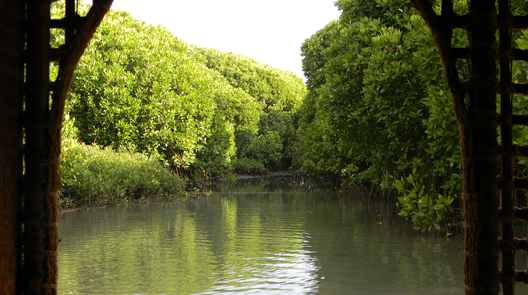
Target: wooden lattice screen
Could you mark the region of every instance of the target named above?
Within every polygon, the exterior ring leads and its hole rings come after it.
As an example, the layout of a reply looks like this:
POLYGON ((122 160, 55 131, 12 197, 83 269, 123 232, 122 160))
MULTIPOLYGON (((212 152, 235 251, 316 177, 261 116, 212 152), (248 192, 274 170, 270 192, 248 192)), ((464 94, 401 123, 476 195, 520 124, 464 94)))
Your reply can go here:
POLYGON ((516 84, 512 82, 512 63, 516 60, 528 61, 528 51, 515 49, 512 44, 512 33, 516 30, 528 29, 528 16, 512 16, 511 0, 477 0, 469 1, 469 13, 465 15, 456 15, 453 11, 453 0, 441 0, 441 14, 437 16, 428 0, 410 0, 430 27, 441 55, 456 114, 462 140, 464 221, 465 225, 465 249, 464 269, 466 294, 498 294, 502 283, 502 291, 504 295, 514 294, 516 281, 528 283, 528 270, 515 270, 515 255, 517 250, 528 250, 528 239, 520 239, 515 236, 514 225, 516 220, 528 221, 528 208, 518 208, 514 206, 516 190, 528 190, 528 178, 514 178, 514 158, 519 157, 528 157, 528 146, 518 146, 513 144, 512 129, 514 125, 528 126, 528 115, 513 115, 512 108, 514 93, 528 95, 528 84, 516 84), (465 29, 469 40, 469 48, 453 48, 451 43, 453 29, 465 29), (457 72, 457 62, 461 59, 466 59, 469 65, 469 79, 463 82, 457 72))
POLYGON ((23 232, 22 237, 23 253, 22 275, 19 284, 19 294, 56 294, 58 273, 57 254, 59 240, 57 228, 58 213, 59 209, 57 195, 60 180, 58 172, 60 160, 62 122, 65 103, 75 69, 80 58, 104 16, 109 10, 113 0, 95 0, 86 17, 80 17, 75 10, 75 0, 66 0, 66 16, 58 20, 50 20, 50 0, 25 0, 26 26, 25 79, 24 96, 25 100, 24 117, 25 140, 24 153, 25 166, 23 196, 24 200, 23 211, 23 232), (50 48, 50 28, 62 28, 65 33, 65 44, 58 48, 50 48), (60 65, 56 81, 50 81, 50 63, 56 61, 60 65))

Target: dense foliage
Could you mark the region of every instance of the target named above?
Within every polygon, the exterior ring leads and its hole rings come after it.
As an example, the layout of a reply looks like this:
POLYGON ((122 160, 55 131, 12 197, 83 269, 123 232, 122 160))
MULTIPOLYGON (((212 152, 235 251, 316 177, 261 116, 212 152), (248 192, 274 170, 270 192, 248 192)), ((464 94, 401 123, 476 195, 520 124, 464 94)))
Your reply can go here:
MULTIPOLYGON (((260 106, 257 129, 235 128, 235 135, 237 146, 238 163, 255 161, 274 169, 287 168, 291 166, 297 117, 296 112, 306 92, 305 84, 291 72, 279 70, 267 65, 262 64, 244 56, 227 53, 215 49, 197 48, 200 55, 196 57, 209 68, 222 74, 231 86, 242 90, 256 99, 260 106)), ((243 166, 237 166, 243 171, 243 166)))
MULTIPOLYGON (((308 93, 300 111, 300 127, 297 131, 299 149, 305 151, 302 161, 304 170, 312 174, 330 173, 339 175, 349 183, 367 183, 377 185, 383 189, 396 190, 400 195, 401 215, 412 219, 416 227, 422 229, 439 228, 454 204, 458 203, 461 174, 459 136, 450 98, 442 73, 439 55, 427 27, 407 0, 340 0, 335 3, 343 11, 340 19, 332 22, 305 41, 302 47, 304 59, 303 65, 307 79, 308 93)), ((518 83, 526 83, 526 62, 516 61, 513 66, 514 78, 518 83)), ((453 47, 465 47, 469 43, 463 30, 455 30, 452 39, 453 47)), ((528 48, 527 35, 518 31, 514 36, 516 46, 521 49, 528 48)), ((468 12, 468 1, 453 1, 456 14, 462 15, 468 12)), ((513 10, 516 15, 526 15, 526 1, 513 1, 513 10)), ((526 113, 526 100, 515 98, 514 103, 514 113, 526 113)), ((527 141, 526 128, 517 128, 515 133, 517 142, 527 141)), ((459 72, 462 79, 468 75, 468 65, 462 59, 459 63, 459 72)), ((521 168, 527 165, 520 159, 521 168)))
MULTIPOLYGON (((201 48, 182 42, 164 28, 151 26, 132 18, 125 11, 111 11, 101 25, 77 67, 76 76, 71 88, 68 109, 69 113, 75 120, 79 139, 84 143, 138 152, 158 159, 180 176, 199 177, 224 174, 233 169, 246 173, 264 172, 271 168, 288 168, 291 162, 293 141, 295 137, 294 116, 300 102, 306 91, 302 80, 292 73, 272 68, 240 55, 201 48)), ((55 41, 60 43, 60 36, 53 34, 55 41)), ((64 8, 59 3, 55 9, 64 8)))
POLYGON ((303 63, 309 91, 302 107, 298 137, 304 150, 303 169, 311 174, 330 173, 339 175, 349 182, 373 183, 383 188, 400 190, 405 195, 400 199, 402 206, 402 215, 411 217, 419 228, 429 228, 438 225, 448 210, 451 203, 458 195, 460 174, 459 155, 459 139, 448 91, 442 76, 440 60, 427 26, 406 1, 402 0, 385 1, 341 0, 335 4, 343 11, 340 19, 329 24, 306 41, 302 47, 304 59, 303 63))

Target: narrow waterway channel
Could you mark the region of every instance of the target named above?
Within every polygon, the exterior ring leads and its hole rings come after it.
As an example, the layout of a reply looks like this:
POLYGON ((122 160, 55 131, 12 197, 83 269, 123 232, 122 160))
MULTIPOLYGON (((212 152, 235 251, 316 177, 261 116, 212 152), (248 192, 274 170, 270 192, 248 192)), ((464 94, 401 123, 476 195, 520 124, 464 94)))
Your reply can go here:
POLYGON ((237 188, 180 201, 64 213, 60 215, 59 294, 323 294, 463 294, 462 252, 463 246, 462 237, 456 236, 449 239, 415 231, 410 224, 397 216, 395 208, 379 200, 369 199, 360 195, 345 195, 332 191, 317 191, 294 187, 284 188, 262 184, 237 188))

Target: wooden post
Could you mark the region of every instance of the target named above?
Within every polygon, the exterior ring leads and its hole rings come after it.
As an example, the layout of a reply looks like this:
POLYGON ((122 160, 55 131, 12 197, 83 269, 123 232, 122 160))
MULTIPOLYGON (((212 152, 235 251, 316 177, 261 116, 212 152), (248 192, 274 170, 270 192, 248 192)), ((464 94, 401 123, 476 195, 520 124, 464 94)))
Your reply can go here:
POLYGON ((21 129, 22 83, 23 79, 22 66, 23 33, 22 26, 23 4, 21 0, 0 0, 0 294, 11 295, 17 294, 17 280, 20 269, 20 233, 21 229, 19 217, 19 197, 22 168, 21 161, 22 134, 21 129))
POLYGON ((58 217, 59 207, 56 194, 60 183, 58 173, 55 169, 59 160, 52 152, 54 140, 51 136, 52 128, 48 125, 50 109, 50 81, 49 74, 51 49, 50 44, 50 1, 34 0, 27 0, 26 62, 25 109, 24 117, 25 137, 24 211, 23 216, 24 227, 23 240, 24 253, 23 268, 23 293, 27 295, 35 294, 57 294, 58 269, 57 262, 58 240, 58 217))
POLYGON ((61 148, 61 133, 64 108, 74 71, 81 56, 103 18, 110 8, 113 0, 95 0, 86 17, 78 20, 73 11, 73 1, 67 0, 66 30, 67 39, 60 53, 58 78, 54 81, 50 81, 49 70, 51 58, 50 37, 51 20, 50 15, 50 1, 36 0, 26 0, 26 52, 25 57, 26 71, 24 120, 25 136, 24 160, 25 166, 23 196, 24 194, 23 221, 23 295, 40 294, 57 294, 58 268, 57 262, 59 238, 58 233, 58 218, 59 208, 57 192, 60 185, 59 168, 61 148))
POLYGON ((498 81, 496 73, 498 54, 496 35, 497 27, 497 15, 494 0, 472 1, 467 31, 470 44, 469 51, 470 75, 468 87, 468 123, 461 127, 462 137, 463 180, 463 210, 465 233, 464 273, 465 277, 466 294, 499 294, 499 249, 498 245, 499 229, 498 209, 499 205, 499 195, 497 178, 498 172, 498 147, 497 138, 498 116, 496 112, 496 95, 498 88, 498 81))

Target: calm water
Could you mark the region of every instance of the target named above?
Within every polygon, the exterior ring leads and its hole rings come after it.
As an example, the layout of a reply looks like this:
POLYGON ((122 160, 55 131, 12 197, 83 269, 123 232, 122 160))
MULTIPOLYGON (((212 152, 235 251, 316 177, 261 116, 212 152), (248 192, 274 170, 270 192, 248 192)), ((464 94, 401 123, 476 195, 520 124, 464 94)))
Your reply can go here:
POLYGON ((359 196, 345 196, 332 192, 308 192, 302 189, 277 189, 261 185, 229 192, 217 193, 183 201, 66 213, 61 215, 59 232, 62 239, 59 250, 59 294, 322 294, 463 294, 462 253, 462 239, 458 237, 448 239, 421 234, 413 230, 409 223, 402 220, 390 206, 359 196))

